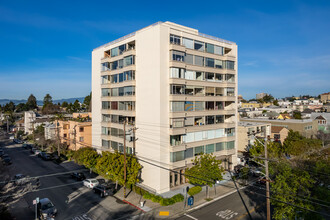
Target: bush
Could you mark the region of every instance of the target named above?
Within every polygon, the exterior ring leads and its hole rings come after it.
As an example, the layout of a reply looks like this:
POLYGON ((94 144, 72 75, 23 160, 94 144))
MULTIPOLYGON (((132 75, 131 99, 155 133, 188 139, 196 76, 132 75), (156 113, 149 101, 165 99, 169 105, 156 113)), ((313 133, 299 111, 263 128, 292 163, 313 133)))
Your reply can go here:
POLYGON ((184 196, 182 194, 178 194, 176 195, 171 198, 164 198, 160 196, 156 195, 155 195, 144 190, 139 187, 135 187, 135 192, 140 195, 143 195, 143 198, 146 199, 150 200, 153 202, 158 203, 163 206, 166 206, 175 204, 176 202, 180 202, 184 200, 184 196))
POLYGON ((202 191, 202 187, 200 186, 195 186, 191 188, 190 188, 188 192, 189 195, 192 196, 197 194, 202 191))

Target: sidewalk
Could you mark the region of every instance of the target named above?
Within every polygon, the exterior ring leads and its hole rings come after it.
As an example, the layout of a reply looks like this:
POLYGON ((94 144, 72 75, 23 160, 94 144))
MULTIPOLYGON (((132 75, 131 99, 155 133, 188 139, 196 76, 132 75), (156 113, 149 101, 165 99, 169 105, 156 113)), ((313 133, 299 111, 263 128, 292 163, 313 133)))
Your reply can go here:
MULTIPOLYGON (((118 199, 125 200, 132 205, 135 206, 142 211, 145 212, 145 215, 152 216, 156 218, 163 218, 165 219, 177 217, 187 211, 201 205, 211 203, 216 199, 222 196, 232 192, 236 192, 235 186, 233 182, 225 180, 221 182, 215 186, 211 188, 209 186, 209 197, 213 200, 209 201, 205 200, 206 196, 206 186, 202 187, 202 191, 194 196, 194 205, 191 207, 185 206, 183 201, 170 206, 162 206, 158 203, 155 203, 150 200, 146 200, 141 196, 132 191, 127 197, 128 198, 124 199, 123 194, 123 188, 119 191, 115 195, 118 199), (140 202, 144 202, 144 207, 140 207, 140 202)), ((183 192, 188 185, 184 185, 182 188, 175 190, 178 194, 180 190, 184 196, 187 196, 183 192)), ((131 190, 127 190, 127 194, 128 192, 131 190)))

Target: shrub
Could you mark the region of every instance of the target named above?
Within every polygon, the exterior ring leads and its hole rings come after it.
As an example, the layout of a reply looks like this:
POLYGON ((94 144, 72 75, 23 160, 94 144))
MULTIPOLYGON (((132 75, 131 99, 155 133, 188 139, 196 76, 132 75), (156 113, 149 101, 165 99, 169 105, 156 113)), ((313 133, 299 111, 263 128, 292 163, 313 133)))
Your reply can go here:
POLYGON ((202 187, 200 186, 195 186, 191 188, 190 188, 188 192, 189 195, 192 196, 197 194, 202 191, 202 187))
POLYGON ((175 204, 176 202, 180 202, 184 200, 184 196, 181 194, 174 195, 172 198, 164 198, 160 196, 156 195, 155 195, 144 190, 139 187, 136 186, 135 188, 135 192, 140 195, 143 195, 143 198, 146 199, 150 200, 153 202, 159 203, 162 206, 166 206, 175 204))

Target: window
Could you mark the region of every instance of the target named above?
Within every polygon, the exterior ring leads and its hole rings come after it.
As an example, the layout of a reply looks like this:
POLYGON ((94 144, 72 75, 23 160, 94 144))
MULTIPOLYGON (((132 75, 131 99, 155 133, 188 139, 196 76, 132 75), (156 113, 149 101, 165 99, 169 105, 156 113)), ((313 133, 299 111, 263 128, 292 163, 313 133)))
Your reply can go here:
POLYGON ((118 94, 119 96, 123 96, 124 94, 124 87, 119 87, 118 90, 118 94))
POLYGON ((203 42, 195 41, 194 44, 194 49, 200 51, 204 51, 204 43, 203 42))
POLYGON ((124 95, 126 96, 130 96, 135 95, 135 87, 133 86, 126 86, 128 87, 124 87, 124 95))
POLYGON ((128 71, 124 72, 125 78, 124 76, 124 80, 135 80, 135 72, 133 71, 128 71))
POLYGON ((180 128, 184 127, 184 118, 179 118, 181 119, 172 119, 172 127, 175 128, 180 128))
POLYGON ((185 86, 183 85, 173 85, 172 83, 171 88, 171 94, 184 94, 185 88, 185 86))
POLYGON ((110 122, 110 115, 108 114, 102 114, 102 121, 105 122, 110 122))
POLYGON ((214 144, 210 144, 205 146, 206 150, 205 148, 205 153, 209 154, 214 152, 214 144))
POLYGON ((120 101, 118 104, 118 110, 125 110, 125 102, 124 101, 120 101))
POLYGON ((199 132, 194 132, 195 136, 195 141, 202 141, 203 139, 203 132, 201 131, 199 132))
POLYGON ((206 72, 205 75, 206 82, 207 81, 214 81, 214 73, 210 73, 206 72))
POLYGON ((198 56, 194 56, 195 58, 195 65, 202 66, 204 66, 204 57, 198 56))
POLYGON ((170 160, 171 162, 175 162, 180 161, 186 159, 184 158, 184 154, 185 152, 183 151, 180 151, 176 152, 171 152, 170 155, 170 160))
POLYGON ((205 66, 214 68, 215 62, 213 58, 205 58, 205 66))
POLYGON ((187 150, 186 148, 185 154, 185 158, 189 158, 193 157, 193 148, 188 148, 187 150))
POLYGON ((102 109, 110 109, 110 102, 108 101, 102 101, 102 109))
POLYGON ((194 124, 194 118, 192 117, 188 117, 184 119, 184 124, 186 127, 189 126, 193 126, 194 124))
POLYGON ((118 81, 118 75, 116 74, 117 75, 112 75, 111 78, 111 83, 117 83, 118 81))
POLYGON ((208 110, 214 110, 214 102, 212 101, 208 102, 205 103, 206 107, 204 107, 208 110))
POLYGON ((216 143, 216 151, 220 151, 224 150, 224 143, 222 142, 218 143, 216 143))
POLYGON ((234 70, 235 62, 233 61, 227 61, 229 60, 225 61, 226 70, 227 69, 229 69, 234 70))
POLYGON ((67 136, 67 134, 64 134, 63 137, 66 138, 67 136))
POLYGON ((215 87, 205 87, 205 95, 208 96, 214 96, 215 94, 215 87))
POLYGON ((109 148, 110 146, 110 141, 107 140, 103 140, 102 138, 102 147, 109 148))
POLYGON ((194 94, 199 96, 203 96, 204 94, 204 88, 202 87, 195 87, 194 90, 194 94))
POLYGON ((206 43, 206 52, 213 53, 214 53, 214 45, 212 44, 206 43))
POLYGON ((206 123, 207 125, 211 125, 214 124, 214 116, 206 116, 206 123))
POLYGON ((189 101, 185 101, 184 104, 184 111, 193 111, 193 102, 189 101))
POLYGON ((226 146, 227 144, 226 149, 229 150, 236 148, 235 147, 235 141, 229 141, 231 142, 227 142, 227 143, 226 146))
POLYGON ((106 71, 110 70, 110 63, 108 62, 104 62, 106 63, 102 63, 101 66, 101 71, 106 71))
POLYGON ((118 96, 118 88, 112 88, 111 91, 111 96, 115 97, 118 96))
POLYGON ((171 135, 170 138, 170 142, 171 146, 174 146, 181 145, 182 141, 181 143, 181 135, 171 135))
POLYGON ((84 127, 79 127, 79 132, 84 132, 84 127))
POLYGON ((216 102, 215 107, 216 110, 222 110, 223 108, 223 102, 216 102))
POLYGON ((111 132, 110 131, 111 135, 112 136, 118 137, 118 129, 116 128, 110 128, 111 132))
POLYGON ((222 74, 215 74, 215 80, 218 81, 222 81, 222 77, 223 79, 222 74))
POLYGON ((231 74, 226 74, 225 77, 226 77, 226 81, 229 82, 235 82, 235 75, 231 74))
POLYGON ((227 88, 227 96, 235 96, 235 89, 233 88, 227 88))
POLYGON ((194 132, 190 133, 187 133, 185 137, 185 143, 190 143, 195 141, 194 136, 194 132))
POLYGON ((204 73, 202 72, 196 72, 196 80, 200 80, 200 81, 204 80, 204 73))
POLYGON ((194 80, 195 78, 195 73, 196 72, 192 71, 187 70, 185 73, 185 79, 190 80, 194 80))
POLYGON ((170 68, 170 77, 173 78, 184 78, 184 69, 174 68, 170 68))
POLYGON ((108 84, 112 81, 110 81, 110 76, 108 75, 104 75, 106 76, 102 76, 101 79, 101 83, 104 84, 108 84))
POLYGON ((194 156, 201 155, 199 154, 204 153, 204 146, 197 146, 199 147, 195 147, 194 150, 194 156))
POLYGON ((197 126, 203 125, 203 117, 195 117, 194 123, 196 127, 197 126))
POLYGON ((115 150, 113 151, 118 151, 118 142, 111 141, 111 149, 115 150))
POLYGON ((119 69, 123 68, 124 64, 123 66, 123 59, 119 59, 121 60, 118 60, 118 67, 119 69))
POLYGON ((110 89, 108 88, 103 88, 102 91, 102 95, 103 97, 110 96, 110 89))
POLYGON ((134 64, 134 56, 130 55, 132 56, 124 57, 124 66, 128 66, 134 64))
POLYGON ((223 129, 219 129, 215 130, 215 138, 225 137, 225 130, 223 129))
POLYGON ((118 110, 118 102, 111 102, 111 110, 118 110))
POLYGON ((172 60, 177 61, 184 62, 185 53, 184 52, 176 51, 172 51, 172 60))
POLYGON ((116 70, 118 67, 118 61, 113 61, 115 62, 110 63, 111 67, 111 70, 116 70))
POLYGON ((190 54, 186 54, 185 61, 187 64, 193 64, 191 65, 195 64, 193 62, 193 58, 194 56, 190 54))
POLYGON ((180 45, 181 43, 181 37, 179 36, 174 35, 170 35, 170 43, 175 44, 176 44, 180 45))
POLYGON ((223 47, 217 46, 215 44, 214 49, 214 53, 218 55, 223 55, 223 47))
POLYGON ((221 60, 215 60, 215 68, 217 68, 222 69, 223 67, 223 61, 221 60))
POLYGON ((194 87, 192 86, 186 86, 185 90, 185 94, 188 95, 194 95, 194 87))
POLYGON ((117 47, 112 49, 111 50, 111 57, 114 57, 119 55, 119 48, 117 47))
POLYGON ((122 54, 126 49, 126 44, 124 44, 118 47, 119 53, 120 54, 122 54))
POLYGON ((224 123, 224 116, 222 115, 217 115, 216 118, 216 124, 223 123, 224 123))
POLYGON ((184 102, 179 102, 173 101, 175 102, 171 102, 171 112, 175 112, 184 111, 184 102))
POLYGON ((223 88, 216 87, 216 94, 214 95, 219 96, 223 96, 223 88))
POLYGON ((84 141, 84 137, 79 137, 79 142, 83 142, 84 141))
POLYGON ((185 47, 190 49, 194 49, 194 41, 190 39, 184 38, 183 39, 183 44, 185 47))
POLYGON ((195 104, 195 111, 203 111, 204 109, 204 102, 196 101, 195 104))

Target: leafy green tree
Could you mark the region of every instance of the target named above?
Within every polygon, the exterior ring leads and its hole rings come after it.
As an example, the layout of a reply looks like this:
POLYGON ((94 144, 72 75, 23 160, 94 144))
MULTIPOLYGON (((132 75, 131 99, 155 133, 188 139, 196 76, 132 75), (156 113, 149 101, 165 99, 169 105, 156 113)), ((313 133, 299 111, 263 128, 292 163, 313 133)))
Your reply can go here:
POLYGON ((197 185, 204 185, 212 187, 215 182, 215 181, 223 179, 224 169, 221 165, 222 161, 221 160, 217 160, 216 157, 211 154, 201 154, 201 155, 194 158, 193 162, 194 166, 190 168, 187 168, 185 173, 189 179, 189 183, 197 185))
POLYGON ((64 103, 63 101, 61 107, 63 108, 67 108, 68 106, 68 102, 64 101, 64 103))
POLYGON ((37 102, 36 98, 32 93, 28 98, 27 103, 26 101, 26 106, 28 110, 33 110, 37 108, 37 102))
MULTIPOLYGON (((96 168, 97 172, 103 176, 114 181, 115 181, 121 185, 124 185, 124 155, 117 152, 113 153, 109 152, 103 152, 97 163, 96 168)), ((126 183, 129 185, 134 185, 135 183, 139 182, 139 174, 142 167, 140 165, 135 157, 131 155, 127 155, 126 158, 127 163, 126 164, 126 183)))
POLYGON ((92 92, 89 94, 91 95, 87 95, 84 99, 83 103, 83 107, 89 112, 91 112, 91 106, 92 92))
POLYGON ((10 102, 5 104, 3 108, 3 111, 6 112, 11 112, 11 113, 15 111, 15 105, 11 100, 10 102))
POLYGON ((21 103, 17 105, 16 108, 16 112, 28 111, 29 110, 26 104, 25 103, 21 103))
POLYGON ((280 220, 284 219, 294 219, 297 213, 302 210, 293 206, 284 203, 288 203, 308 209, 314 209, 310 203, 300 197, 308 198, 312 195, 310 189, 313 185, 314 181, 308 173, 302 169, 294 168, 289 163, 285 162, 280 163, 272 163, 272 174, 275 176, 270 185, 271 186, 272 196, 271 202, 274 206, 274 212, 272 218, 280 220))
POLYGON ((268 103, 273 102, 274 98, 270 93, 269 95, 267 95, 262 98, 263 100, 263 102, 268 103))
POLYGON ((76 112, 80 111, 81 108, 80 103, 78 100, 75 100, 74 104, 73 102, 73 111, 76 112))
POLYGON ((278 100, 277 99, 273 101, 273 105, 279 106, 278 100))
POLYGON ((46 94, 43 100, 43 105, 46 106, 49 104, 53 104, 52 97, 51 98, 50 94, 46 94))
POLYGON ((83 165, 92 170, 94 169, 97 163, 99 157, 98 153, 92 148, 86 147, 84 148, 79 148, 81 149, 77 150, 73 158, 78 164, 83 165))
POLYGON ((302 119, 302 116, 300 111, 294 111, 293 114, 293 118, 296 119, 302 119))

